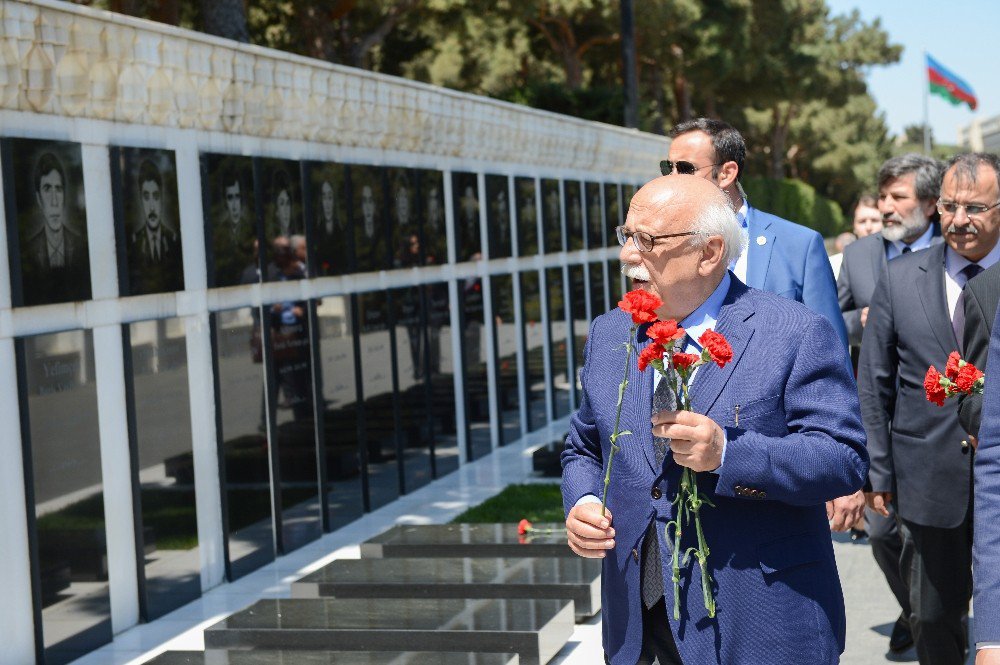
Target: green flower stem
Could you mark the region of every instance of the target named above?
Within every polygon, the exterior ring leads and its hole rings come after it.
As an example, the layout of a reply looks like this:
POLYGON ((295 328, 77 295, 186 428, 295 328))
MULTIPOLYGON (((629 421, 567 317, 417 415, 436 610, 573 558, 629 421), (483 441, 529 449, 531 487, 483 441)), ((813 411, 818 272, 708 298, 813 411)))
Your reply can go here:
POLYGON ((628 384, 628 372, 633 346, 631 342, 637 332, 634 323, 630 330, 629 340, 626 344, 626 356, 622 381, 619 386, 616 414, 613 432, 610 438, 611 448, 608 459, 604 480, 604 488, 601 507, 601 517, 606 516, 606 505, 612 467, 613 457, 620 448, 616 443, 619 436, 630 432, 619 432, 620 420, 624 394, 628 384))

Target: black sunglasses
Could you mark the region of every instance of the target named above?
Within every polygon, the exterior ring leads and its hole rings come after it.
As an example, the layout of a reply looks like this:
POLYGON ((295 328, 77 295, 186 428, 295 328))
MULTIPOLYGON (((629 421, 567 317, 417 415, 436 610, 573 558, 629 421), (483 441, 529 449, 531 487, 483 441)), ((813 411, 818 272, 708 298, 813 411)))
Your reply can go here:
POLYGON ((670 160, 661 160, 660 163, 661 174, 665 176, 670 174, 676 171, 678 174, 687 175, 691 175, 700 170, 721 165, 723 163, 711 164, 697 167, 690 162, 681 160, 674 162, 670 160))

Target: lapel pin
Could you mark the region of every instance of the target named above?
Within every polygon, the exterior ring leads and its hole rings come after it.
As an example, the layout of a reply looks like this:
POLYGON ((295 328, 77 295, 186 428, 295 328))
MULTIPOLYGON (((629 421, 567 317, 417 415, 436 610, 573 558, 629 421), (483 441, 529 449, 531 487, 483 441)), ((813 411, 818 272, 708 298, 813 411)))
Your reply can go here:
POLYGON ((757 245, 761 246, 765 245, 767 241, 766 237, 762 235, 761 235, 756 238, 757 245))

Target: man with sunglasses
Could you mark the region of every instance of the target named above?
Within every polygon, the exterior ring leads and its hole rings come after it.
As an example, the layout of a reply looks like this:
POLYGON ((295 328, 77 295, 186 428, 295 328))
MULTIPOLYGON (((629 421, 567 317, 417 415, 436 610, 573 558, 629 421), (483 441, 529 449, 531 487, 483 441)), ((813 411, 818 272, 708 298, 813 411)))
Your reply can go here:
MULTIPOLYGON (((994 154, 972 153, 953 157, 944 175, 937 204, 944 242, 889 261, 873 294, 862 341, 858 381, 860 400, 871 458, 869 507, 888 518, 891 504, 902 539, 900 566, 910 605, 910 626, 920 663, 924 665, 959 665, 965 662, 967 639, 962 617, 967 613, 971 587, 972 457, 967 433, 960 423, 955 400, 940 407, 926 400, 924 378, 929 366, 943 368, 952 350, 966 355, 964 291, 967 281, 1000 261, 1000 160, 994 154)), ((998 527, 996 506, 976 505, 976 523, 994 543, 998 527)), ((976 640, 993 642, 1000 637, 983 630, 976 640)), ((990 617, 989 607, 976 607, 976 615, 990 617)), ((995 570, 986 572, 985 580, 996 581, 995 570)))
POLYGON ((723 121, 706 118, 700 118, 675 125, 669 134, 672 139, 667 160, 661 161, 661 172, 695 175, 710 180, 726 193, 748 239, 747 248, 731 267, 735 275, 748 286, 778 294, 799 301, 828 318, 846 348, 847 336, 837 298, 836 284, 822 238, 817 232, 800 225, 759 210, 750 205, 740 184, 746 153, 745 141, 737 130, 723 121))

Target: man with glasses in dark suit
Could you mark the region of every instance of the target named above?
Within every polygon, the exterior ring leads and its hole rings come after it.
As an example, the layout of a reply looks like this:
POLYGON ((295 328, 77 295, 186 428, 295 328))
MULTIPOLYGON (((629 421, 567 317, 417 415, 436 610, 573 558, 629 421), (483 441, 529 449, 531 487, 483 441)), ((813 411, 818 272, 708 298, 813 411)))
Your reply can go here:
POLYGON ((962 617, 967 614, 971 588, 972 470, 967 433, 959 422, 957 405, 953 401, 940 408, 926 399, 923 382, 928 366, 943 367, 951 351, 963 353, 965 321, 964 290, 969 280, 1000 261, 1000 161, 994 154, 974 153, 953 157, 944 175, 937 204, 944 242, 890 261, 874 293, 863 338, 858 383, 871 460, 869 506, 887 518, 892 504, 902 539, 900 565, 910 604, 910 626, 920 662, 924 665, 961 665, 968 645, 962 617))

